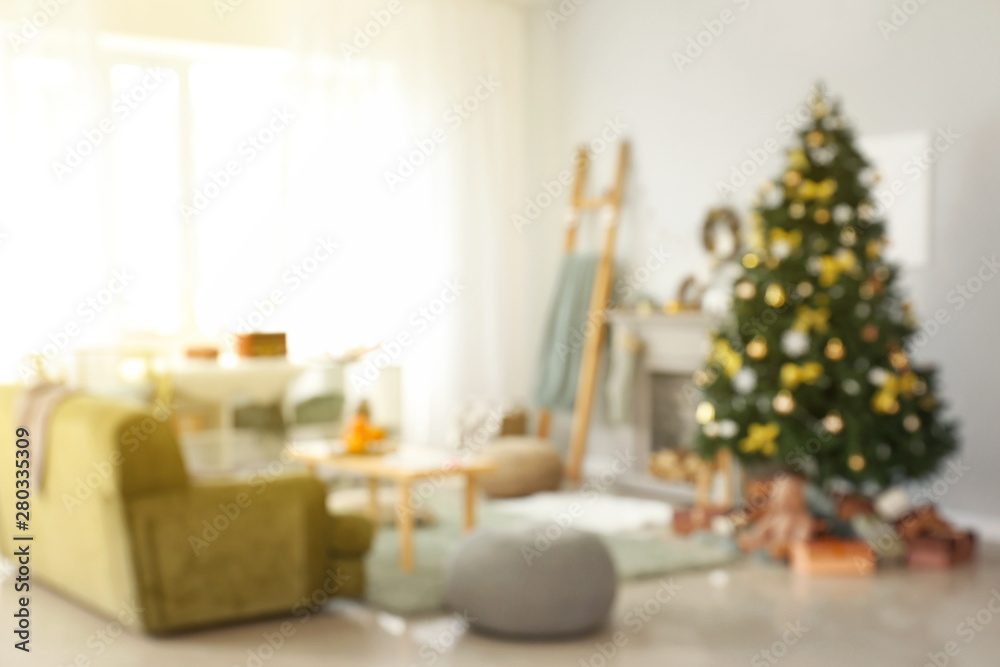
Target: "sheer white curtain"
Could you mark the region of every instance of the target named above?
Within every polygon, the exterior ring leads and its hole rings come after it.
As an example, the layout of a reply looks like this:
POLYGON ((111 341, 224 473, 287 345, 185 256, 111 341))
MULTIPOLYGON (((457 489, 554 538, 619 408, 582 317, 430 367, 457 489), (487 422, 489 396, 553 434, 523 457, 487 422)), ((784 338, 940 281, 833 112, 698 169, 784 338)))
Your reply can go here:
MULTIPOLYGON (((404 431, 416 441, 439 441, 450 415, 469 395, 496 396, 522 392, 529 370, 513 366, 531 329, 517 319, 524 255, 509 221, 524 171, 524 20, 518 5, 483 0, 402 0, 387 17, 388 3, 373 1, 272 3, 273 15, 247 5, 213 23, 184 16, 197 3, 152 3, 170 14, 125 20, 113 1, 82 0, 16 54, 5 52, 0 70, 0 148, 8 214, 0 224, 0 289, 20 320, 6 335, 0 358, 5 377, 11 376, 23 354, 39 350, 73 322, 85 330, 68 344, 105 343, 128 331, 144 330, 182 337, 219 335, 245 326, 289 332, 291 350, 302 356, 383 340, 392 362, 404 366, 404 431), (114 125, 89 157, 62 181, 53 174, 52 161, 108 117, 114 125), (92 322, 83 322, 78 305, 99 293, 121 268, 133 279, 92 322), (135 98, 152 71, 156 82, 126 114, 115 104, 135 98)), ((16 27, 17 12, 4 18, 16 27)))

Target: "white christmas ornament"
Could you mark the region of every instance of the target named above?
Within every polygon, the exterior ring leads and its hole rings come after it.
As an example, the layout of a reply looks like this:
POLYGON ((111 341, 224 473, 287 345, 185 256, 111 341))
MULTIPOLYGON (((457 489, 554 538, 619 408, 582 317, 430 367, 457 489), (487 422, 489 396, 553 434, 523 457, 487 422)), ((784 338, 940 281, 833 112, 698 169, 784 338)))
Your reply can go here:
POLYGON ((834 206, 832 216, 834 221, 839 224, 844 224, 850 221, 854 215, 852 209, 848 204, 842 203, 834 206))
POLYGON ((739 430, 739 428, 736 422, 730 419, 720 420, 718 424, 719 428, 719 435, 725 439, 730 439, 736 436, 739 430))
POLYGON ((867 375, 869 382, 876 386, 881 387, 886 381, 889 375, 889 374, 884 368, 876 367, 870 370, 867 375))
POLYGON ((860 385, 857 381, 852 378, 849 378, 843 381, 842 386, 843 390, 849 395, 857 395, 860 391, 860 385))
POLYGON ((736 391, 742 394, 748 394, 756 388, 757 382, 757 375, 751 368, 742 368, 733 378, 733 384, 736 391))
POLYGON ((809 336, 803 332, 793 330, 789 330, 782 335, 781 344, 782 349, 789 357, 800 357, 808 351, 810 344, 809 336))

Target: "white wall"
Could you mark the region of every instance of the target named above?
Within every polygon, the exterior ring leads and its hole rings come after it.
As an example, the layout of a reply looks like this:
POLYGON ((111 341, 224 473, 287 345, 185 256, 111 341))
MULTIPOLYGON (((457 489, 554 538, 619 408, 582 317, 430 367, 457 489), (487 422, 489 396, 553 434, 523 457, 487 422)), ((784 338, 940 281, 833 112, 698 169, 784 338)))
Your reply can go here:
MULTIPOLYGON (((862 135, 951 128, 961 137, 934 165, 931 254, 922 319, 943 308, 950 319, 918 354, 918 360, 938 363, 953 414, 961 419, 964 448, 960 459, 972 468, 940 501, 951 510, 1000 516, 1000 450, 997 446, 996 398, 1000 393, 996 341, 1000 318, 1000 277, 988 283, 960 309, 947 299, 950 291, 974 276, 984 258, 1000 254, 1000 158, 1000 39, 1000 3, 972 0, 930 1, 920 6, 899 30, 883 35, 877 22, 891 19, 894 2, 865 0, 810 1, 796 0, 576 0, 580 5, 553 28, 549 25, 559 2, 532 8, 534 75, 533 147, 538 158, 526 194, 534 194, 568 162, 572 146, 597 135, 608 118, 620 117, 628 126, 634 149, 633 173, 626 196, 629 204, 620 246, 624 261, 638 264, 653 245, 666 243, 675 251, 673 264, 652 276, 648 290, 660 299, 671 298, 682 276, 704 265, 697 232, 706 209, 721 201, 715 185, 768 138, 787 139, 776 124, 805 99, 808 89, 820 78, 845 103, 844 109, 862 135), (700 56, 680 71, 672 57, 725 9, 733 18, 700 56)), ((534 236, 538 285, 550 286, 559 242, 560 202, 523 233, 534 236)), ((755 183, 780 171, 784 157, 772 157, 736 198, 743 211, 755 183)), ((550 290, 535 289, 529 313, 539 317, 550 290)), ((614 443, 596 442, 591 451, 605 450, 614 443)))

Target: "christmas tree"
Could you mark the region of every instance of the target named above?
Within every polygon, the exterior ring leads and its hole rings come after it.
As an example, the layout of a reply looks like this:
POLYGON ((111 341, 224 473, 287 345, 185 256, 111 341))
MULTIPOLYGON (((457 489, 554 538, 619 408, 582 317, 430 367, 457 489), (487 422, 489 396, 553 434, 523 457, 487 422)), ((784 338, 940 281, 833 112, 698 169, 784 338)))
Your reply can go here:
POLYGON ((898 292, 896 267, 884 260, 885 230, 870 193, 879 178, 854 146, 853 134, 837 105, 820 93, 811 100, 812 118, 798 133, 798 144, 788 151, 788 165, 780 181, 765 183, 752 214, 755 241, 742 258, 742 271, 734 285, 732 316, 713 336, 711 355, 705 368, 694 375, 704 395, 696 410, 699 452, 707 458, 727 447, 747 465, 768 463, 823 483, 839 479, 870 490, 929 475, 956 446, 954 425, 942 419, 942 404, 935 396, 933 372, 912 367, 907 346, 916 329, 911 313, 898 292))

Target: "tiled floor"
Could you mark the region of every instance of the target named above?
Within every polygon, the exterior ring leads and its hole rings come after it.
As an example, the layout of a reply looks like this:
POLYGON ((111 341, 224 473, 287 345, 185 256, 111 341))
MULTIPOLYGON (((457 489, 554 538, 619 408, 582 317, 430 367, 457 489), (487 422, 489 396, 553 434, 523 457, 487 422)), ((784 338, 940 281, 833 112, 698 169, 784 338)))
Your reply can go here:
POLYGON ((629 584, 621 590, 608 627, 598 635, 572 641, 549 643, 518 643, 465 634, 461 619, 446 616, 409 621, 354 605, 341 605, 302 623, 293 618, 294 631, 273 652, 266 641, 281 627, 281 619, 158 640, 129 634, 116 635, 116 626, 41 588, 32 597, 34 635, 30 656, 10 648, 14 597, 10 580, 0 585, 1 664, 55 667, 74 664, 107 667, 218 667, 280 665, 453 666, 564 665, 568 667, 698 665, 879 665, 950 665, 988 667, 1000 665, 1000 546, 987 546, 977 564, 945 572, 890 570, 871 578, 799 578, 780 567, 749 562, 720 572, 694 572, 674 577, 675 595, 662 605, 654 597, 664 584, 656 580, 629 584))

